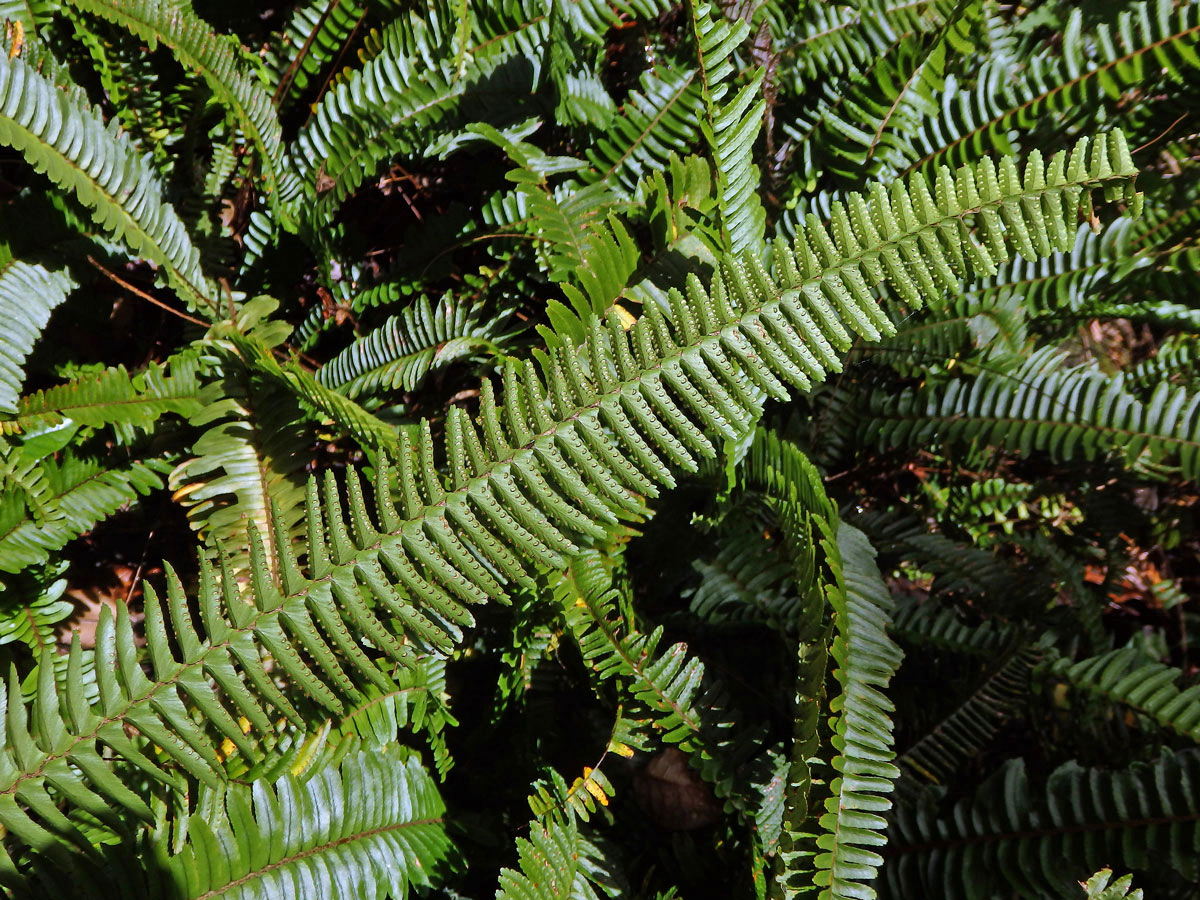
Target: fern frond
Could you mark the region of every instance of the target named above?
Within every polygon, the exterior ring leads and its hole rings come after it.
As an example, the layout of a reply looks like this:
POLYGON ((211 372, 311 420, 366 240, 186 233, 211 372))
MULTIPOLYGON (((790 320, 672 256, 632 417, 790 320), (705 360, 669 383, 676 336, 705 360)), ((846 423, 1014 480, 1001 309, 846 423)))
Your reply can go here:
POLYGON ((366 17, 366 7, 355 0, 308 0, 295 6, 283 31, 282 39, 272 44, 268 63, 275 104, 281 109, 305 92, 324 67, 339 57, 366 17))
POLYGON ((307 773, 303 781, 289 774, 273 784, 226 787, 218 807, 224 815, 214 821, 199 812, 187 822, 187 847, 165 861, 164 879, 174 897, 232 897, 305 896, 344 900, 409 897, 410 888, 428 888, 446 876, 454 854, 444 821, 445 808, 435 784, 418 759, 393 746, 351 754, 336 768, 329 766, 307 773))
POLYGON ((516 842, 519 869, 505 868, 500 871, 496 900, 597 900, 592 884, 600 873, 598 865, 600 858, 599 850, 580 833, 574 813, 568 810, 565 814, 549 815, 529 822, 529 838, 518 837, 516 842))
POLYGON ((837 635, 829 652, 837 667, 834 671, 843 693, 830 704, 836 715, 832 743, 838 755, 831 762, 836 773, 819 824, 824 833, 816 841, 820 850, 813 861, 816 871, 813 877, 822 898, 871 898, 875 892, 865 884, 873 880, 884 858, 870 848, 885 845, 885 819, 879 814, 892 808, 888 795, 900 773, 894 764, 893 727, 888 714, 894 707, 883 692, 900 664, 902 652, 887 634, 892 600, 874 562, 875 551, 861 531, 844 524, 839 527, 837 545, 844 588, 829 590, 837 635))
POLYGON ((765 228, 765 212, 757 192, 759 173, 753 158, 753 145, 761 129, 766 103, 761 91, 765 73, 760 69, 755 70, 728 103, 723 104, 735 71, 731 57, 748 36, 749 26, 743 21, 732 22, 706 4, 692 3, 689 9, 705 109, 701 127, 712 158, 723 243, 728 251, 740 255, 752 247, 761 245, 765 228))
POLYGON ((1082 11, 1074 8, 1063 31, 1060 59, 1033 58, 1014 80, 1012 62, 1004 58, 989 59, 981 68, 972 85, 943 95, 942 112, 911 132, 913 159, 909 170, 943 163, 960 164, 988 151, 1013 152, 1021 148, 1010 136, 1039 134, 1041 123, 1053 134, 1053 122, 1071 122, 1054 137, 1073 137, 1075 128, 1086 129, 1129 88, 1187 79, 1189 72, 1200 67, 1200 56, 1195 49, 1200 30, 1200 13, 1193 4, 1176 4, 1168 0, 1151 0, 1132 4, 1118 15, 1115 25, 1099 24, 1092 36, 1084 34, 1082 11))
POLYGON ((79 8, 127 29, 149 43, 152 49, 160 42, 170 48, 179 62, 201 74, 219 102, 231 112, 239 128, 255 148, 261 160, 265 180, 263 192, 284 225, 292 231, 295 226, 290 207, 297 196, 299 184, 286 164, 282 143, 282 132, 272 99, 255 79, 245 72, 236 40, 217 33, 192 10, 190 0, 70 0, 79 8))
POLYGON ((383 392, 401 390, 408 392, 415 391, 430 373, 462 359, 497 350, 495 342, 508 317, 507 312, 487 319, 481 306, 457 301, 453 294, 446 293, 434 306, 424 294, 398 315, 390 317, 378 328, 358 340, 319 369, 315 376, 318 382, 353 399, 363 395, 376 396, 383 392))
MULTIPOLYGON (((1006 223, 1020 248, 1035 235, 1062 234, 1098 188, 1120 195, 1134 171, 1117 136, 1100 139, 1090 164, 1087 143, 1045 167, 1032 161, 1022 187, 1009 160, 996 180, 988 166, 943 177, 936 207, 922 179, 855 203, 833 226, 839 248, 818 225, 804 232, 794 251, 776 245, 774 278, 750 256, 747 269, 728 261, 706 292, 697 278, 669 297, 670 315, 652 303, 628 332, 613 313, 606 324, 588 322, 588 345, 548 351, 541 376, 531 362, 505 364, 502 401, 489 381, 481 385, 478 430, 464 409, 452 407, 446 421, 447 479, 437 470, 437 449, 427 422, 420 425, 412 446, 402 437, 397 468, 377 465, 373 504, 369 504, 355 469, 347 469, 344 499, 330 472, 320 489, 310 481, 305 509, 308 537, 303 570, 285 524, 272 514, 274 564, 253 528, 245 589, 227 566, 220 577, 203 562, 198 601, 204 634, 192 624, 192 607, 177 577, 167 573, 171 637, 156 593, 145 591, 146 640, 153 680, 141 668, 127 609, 103 613, 97 631, 97 674, 102 705, 87 705, 67 678, 63 691, 46 675, 28 706, 10 686, 0 772, 0 823, 21 841, 41 846, 75 841, 75 827, 42 799, 48 786, 122 827, 116 808, 146 819, 149 809, 99 758, 104 745, 157 782, 179 786, 174 766, 207 785, 223 780, 214 740, 228 738, 248 760, 274 739, 273 715, 303 726, 304 718, 274 683, 284 678, 318 707, 340 715, 358 683, 386 681, 359 641, 403 664, 423 653, 446 654, 473 620, 468 605, 506 597, 509 583, 529 584, 535 567, 560 567, 625 514, 637 514, 648 496, 714 449, 707 434, 739 437, 759 411, 756 387, 786 398, 782 378, 801 390, 841 363, 832 348, 849 345, 847 327, 874 338, 887 321, 866 285, 883 282, 922 303, 942 296, 933 272, 958 285, 946 253, 962 268, 990 270, 1007 252, 1006 223), (168 768, 127 735, 127 724, 160 750, 168 768), (977 243, 966 222, 978 219, 984 240, 977 243), (1037 213, 1026 213, 1021 197, 1037 200, 1037 213), (273 667, 268 677, 260 651, 269 651, 273 667), (248 736, 237 723, 238 715, 252 723, 248 736), (202 716, 203 727, 186 714, 191 706, 202 716)), ((660 674, 680 692, 690 691, 696 669, 681 653, 666 653, 660 674)), ((676 741, 695 732, 681 718, 676 741)), ((68 668, 83 665, 77 641, 68 668)), ((237 412, 217 404, 214 417, 237 412)))
POLYGON ((0 271, 0 320, 5 323, 4 333, 0 333, 0 412, 13 413, 17 411, 16 404, 24 377, 24 363, 54 309, 64 301, 76 285, 65 272, 52 272, 41 266, 11 260, 0 271))
POLYGON ((1126 875, 1110 883, 1112 875, 1111 869, 1105 868, 1097 872, 1082 885, 1086 892, 1088 900, 1142 900, 1143 893, 1141 889, 1132 889, 1132 875, 1126 875))
POLYGON ((983 750, 994 737, 1006 720, 1011 717, 1028 692, 1029 676, 1041 657, 1035 648, 1026 646, 1007 653, 985 678, 959 705, 899 756, 897 763, 903 774, 897 786, 900 795, 912 782, 945 784, 959 772, 964 764, 983 750))
POLYGON ((161 415, 172 414, 186 417, 198 413, 201 405, 201 378, 208 364, 198 352, 186 350, 161 363, 152 363, 145 369, 131 374, 122 366, 113 367, 98 373, 82 375, 62 385, 44 389, 19 399, 15 418, 0 421, 0 434, 14 434, 71 423, 94 428, 112 426, 124 440, 128 441, 136 430, 148 431, 161 415))
MULTIPOLYGON (((74 612, 74 603, 61 597, 68 586, 65 578, 50 579, 31 578, 5 584, 0 595, 0 644, 20 641, 30 648, 36 658, 40 658, 45 650, 56 644, 55 627, 74 612)), ((60 566, 60 572, 66 567, 60 566)))
POLYGON ((670 156, 677 148, 692 146, 700 135, 699 126, 704 110, 704 97, 697 71, 673 67, 655 72, 646 72, 641 77, 638 91, 631 92, 620 113, 612 120, 608 135, 599 138, 586 152, 593 167, 580 174, 585 183, 621 184, 631 195, 640 180, 657 170, 666 170, 670 156))
POLYGON ((199 265, 199 256, 183 224, 169 204, 161 200, 161 191, 150 164, 139 156, 128 140, 105 126, 98 113, 60 90, 18 58, 0 60, 0 142, 19 150, 28 162, 58 185, 73 192, 84 205, 92 209, 95 220, 109 232, 125 241, 134 253, 159 265, 166 272, 169 283, 193 308, 216 313, 208 286, 199 265))
POLYGON ((1109 453, 1119 454, 1128 465, 1143 466, 1177 463, 1186 479, 1200 475, 1200 396, 1185 388, 1161 382, 1145 402, 1126 389, 1124 376, 1109 377, 1094 366, 1067 367, 1052 347, 1035 354, 1015 372, 983 372, 971 381, 956 381, 943 388, 909 390, 892 397, 875 396, 870 417, 863 427, 864 438, 894 445, 909 442, 972 440, 1009 447, 1024 454, 1043 450, 1056 460, 1093 459, 1109 453))
POLYGON ((1134 648, 1127 647, 1076 662, 1064 659, 1056 662, 1051 671, 1080 691, 1126 707, 1152 720, 1156 725, 1200 743, 1200 685, 1192 685, 1181 690, 1177 684, 1183 674, 1180 670, 1149 659, 1134 648))
POLYGON ((137 498, 163 486, 162 476, 170 469, 169 464, 158 460, 135 462, 123 468, 69 455, 60 462, 45 460, 39 463, 47 490, 40 498, 40 509, 37 515, 23 503, 18 508, 5 502, 0 511, 0 572, 18 572, 47 561, 51 552, 58 550, 137 498))
POLYGON ((1078 897, 1079 884, 1107 860, 1119 859, 1132 869, 1170 868, 1192 881, 1198 876, 1194 846, 1200 838, 1200 795, 1192 788, 1200 777, 1200 753, 1188 751, 1165 754, 1151 764, 1137 763, 1125 770, 1089 770, 1070 762, 1050 774, 1044 789, 1031 787, 1022 761, 1012 760, 974 794, 943 817, 935 817, 916 807, 897 811, 889 845, 889 865, 883 870, 888 896, 897 898, 1007 896, 1039 899, 1048 896, 1078 897))

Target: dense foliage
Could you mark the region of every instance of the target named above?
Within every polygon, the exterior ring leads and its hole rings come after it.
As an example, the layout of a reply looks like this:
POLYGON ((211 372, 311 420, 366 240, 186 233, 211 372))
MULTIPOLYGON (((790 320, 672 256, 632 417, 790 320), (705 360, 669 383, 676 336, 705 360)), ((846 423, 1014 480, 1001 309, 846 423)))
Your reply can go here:
POLYGON ((0 78, 0 656, 0 888, 17 897, 462 898, 1120 898, 1200 896, 1200 685, 1195 647, 1200 453, 1200 135, 1200 6, 1187 0, 1132 3, 974 0, 427 0, 306 0, 269 8, 218 0, 4 0, 0 78))

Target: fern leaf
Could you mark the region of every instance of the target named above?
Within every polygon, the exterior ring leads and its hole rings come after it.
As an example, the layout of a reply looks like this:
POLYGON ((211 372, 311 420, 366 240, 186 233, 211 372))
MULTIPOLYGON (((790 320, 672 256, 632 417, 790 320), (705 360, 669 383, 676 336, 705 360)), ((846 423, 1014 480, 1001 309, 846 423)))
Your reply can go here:
POLYGON ((18 261, 10 261, 0 272, 0 320, 6 323, 5 332, 0 337, 0 412, 14 413, 24 373, 24 363, 35 342, 47 323, 51 312, 64 301, 75 286, 72 280, 63 272, 52 272, 39 265, 32 265, 18 261))
POLYGON ((69 455, 59 463, 47 459, 40 464, 48 491, 41 498, 41 515, 36 515, 22 503, 17 509, 5 503, 0 515, 0 572, 16 573, 47 561, 51 552, 58 550, 137 498, 163 486, 162 477, 170 467, 165 462, 153 460, 134 463, 125 468, 110 467, 97 461, 82 459, 69 455))
POLYGON ((415 391, 430 373, 461 359, 483 353, 495 352, 498 333, 507 319, 506 314, 484 320, 480 306, 455 301, 454 295, 446 294, 433 306, 426 295, 341 352, 315 373, 318 382, 353 399, 363 394, 376 395, 383 391, 415 391))
POLYGON ((1031 357, 1016 372, 983 372, 971 382, 952 383, 944 389, 906 391, 890 398, 879 397, 870 419, 863 427, 864 433, 885 442, 925 441, 936 433, 939 440, 981 440, 1026 454, 1038 449, 1059 460, 1094 459, 1108 453, 1120 454, 1127 464, 1141 467, 1177 462, 1186 479, 1200 475, 1200 399, 1188 389, 1161 382, 1145 402, 1126 389, 1124 376, 1109 377, 1094 366, 1066 367, 1052 347, 1031 357), (919 403, 920 425, 913 415, 919 403))
POLYGON ((128 141, 106 127, 98 114, 64 93, 18 58, 0 60, 0 142, 18 149, 32 165, 62 187, 72 191, 107 231, 124 240, 134 252, 165 269, 169 283, 194 308, 216 313, 195 249, 183 224, 169 204, 165 203, 149 163, 140 157, 128 141))
POLYGON ((288 774, 273 785, 257 782, 252 787, 230 786, 223 795, 223 817, 215 821, 196 813, 188 823, 186 848, 166 861, 165 879, 179 897, 246 897, 307 896, 341 900, 408 897, 410 888, 428 888, 444 878, 454 856, 444 821, 445 808, 434 783, 417 758, 392 745, 384 749, 350 754, 338 768, 327 767, 308 773, 303 781, 288 774))
POLYGON ((1142 889, 1132 889, 1132 875, 1126 875, 1110 883, 1112 875, 1111 869, 1105 868, 1097 872, 1082 885, 1086 891, 1088 900, 1142 900, 1142 889))
POLYGON ((830 650, 842 695, 830 704, 836 714, 833 745, 838 754, 831 763, 838 775, 829 786, 832 794, 819 821, 823 833, 816 843, 822 851, 816 855, 814 880, 823 898, 874 897, 874 890, 864 885, 874 879, 883 857, 869 848, 885 845, 885 821, 880 814, 892 807, 887 796, 900 772, 894 765, 893 727, 888 714, 893 707, 884 692, 903 655, 885 631, 890 622, 891 598, 874 562, 874 550, 861 532, 846 524, 839 527, 837 543, 845 588, 829 592, 837 635, 830 650))
POLYGON ((595 900, 596 896, 591 883, 595 875, 600 851, 581 835, 573 813, 569 811, 564 815, 548 815, 529 823, 529 837, 517 838, 518 869, 506 868, 501 870, 495 900, 595 900))
MULTIPOLYGON (((29 705, 10 686, 0 770, 0 821, 20 843, 65 847, 78 841, 77 829, 40 800, 48 787, 118 822, 117 810, 152 819, 145 803, 98 759, 107 747, 159 784, 182 787, 185 775, 213 787, 224 780, 217 742, 228 739, 251 761, 274 743, 277 716, 303 728, 304 719, 274 682, 284 678, 315 707, 340 717, 359 684, 387 682, 361 642, 405 665, 425 654, 446 655, 473 621, 470 605, 503 598, 538 567, 560 568, 622 516, 640 512, 646 496, 715 451, 708 435, 741 436, 760 409, 758 388, 786 398, 783 380, 802 390, 840 363, 833 347, 848 348, 848 327, 875 340, 887 321, 866 285, 882 282, 921 302, 939 299, 955 271, 990 270, 1012 241, 1021 247, 1036 234, 1069 236, 1062 224, 1090 207, 1090 190, 1131 191, 1132 164, 1119 137, 1100 138, 1089 161, 1087 144, 1044 165, 1031 161, 1023 183, 1009 161, 996 179, 989 165, 943 177, 936 207, 923 180, 879 192, 833 222, 836 245, 819 225, 805 230, 794 251, 777 244, 774 276, 750 256, 745 267, 728 261, 706 291, 697 279, 668 297, 670 313, 651 303, 628 332, 613 313, 605 324, 588 322, 588 345, 548 351, 541 375, 532 363, 506 362, 501 400, 490 382, 482 384, 477 427, 463 409, 452 407, 446 421, 447 478, 438 471, 436 445, 426 422, 395 467, 379 465, 370 502, 355 469, 347 469, 344 497, 332 474, 310 483, 303 514, 308 533, 303 568, 285 522, 271 514, 273 560, 253 527, 245 588, 223 561, 220 574, 204 559, 194 607, 174 573, 167 573, 167 612, 149 587, 144 598, 149 676, 142 668, 126 608, 102 612, 96 640, 100 705, 88 704, 68 676, 62 689, 46 675, 29 705), (1019 198, 1037 198, 1035 216, 1019 198), (192 622, 193 608, 201 613, 203 632, 192 622), (968 227, 978 219, 982 242, 968 227), (39 722, 36 739, 26 723, 39 722)), ((680 653, 666 653, 657 676, 679 698, 692 691, 696 668, 680 653)), ((82 650, 76 641, 67 668, 82 667, 82 650)), ((681 718, 676 742, 696 731, 681 718)), ((217 404, 213 418, 237 412, 217 404)), ((849 742, 840 750, 849 760, 857 750, 849 742)))
POLYGON ((295 6, 284 29, 282 40, 272 44, 269 62, 276 105, 283 107, 308 89, 312 81, 326 65, 340 56, 366 17, 365 6, 353 0, 310 0, 295 6))
POLYGON ((130 440, 135 430, 148 431, 158 418, 168 413, 188 417, 200 412, 200 378, 207 364, 199 354, 189 350, 172 356, 165 363, 152 363, 144 370, 131 374, 121 365, 98 373, 82 375, 65 384, 45 389, 19 399, 15 418, 0 422, 0 433, 13 434, 71 423, 96 428, 112 425, 123 439, 130 440))
POLYGON ((691 22, 694 35, 705 109, 702 131, 709 146, 716 180, 722 239, 726 249, 739 255, 761 244, 765 227, 765 213, 757 192, 759 173, 753 159, 753 145, 760 131, 766 106, 761 90, 765 73, 758 69, 727 104, 721 104, 730 87, 729 80, 735 71, 730 57, 745 40, 750 28, 743 22, 732 23, 719 13, 714 15, 709 5, 691 6, 691 22))
POLYGON ((1159 80, 1183 82, 1200 63, 1195 47, 1200 30, 1200 13, 1193 4, 1175 4, 1168 0, 1150 0, 1132 4, 1118 15, 1115 25, 1100 24, 1093 35, 1084 35, 1082 10, 1073 9, 1063 32, 1062 59, 1034 58, 1015 80, 1011 61, 1002 57, 986 62, 976 77, 974 87, 947 93, 942 100, 943 114, 910 134, 915 154, 909 170, 944 163, 956 164, 976 157, 980 151, 1012 152, 1020 147, 1011 141, 1010 134, 1029 134, 1028 125, 1066 121, 1073 123, 1056 137, 1073 137, 1075 128, 1087 128, 1100 111, 1119 101, 1126 89, 1159 80), (1080 110, 1094 111, 1080 118, 1080 110))
POLYGON ((1073 663, 1068 660, 1059 660, 1051 670, 1077 689, 1127 707, 1149 718, 1157 725, 1200 743, 1200 685, 1193 685, 1180 690, 1177 684, 1183 673, 1179 670, 1145 658, 1134 648, 1123 648, 1073 663))
POLYGON ((159 41, 171 49, 180 63, 200 73, 219 102, 230 110, 239 128, 254 146, 262 163, 267 198, 285 226, 291 230, 296 227, 289 207, 297 195, 299 184, 286 165, 282 144, 282 132, 271 98, 261 86, 245 72, 236 41, 218 34, 196 14, 188 0, 71 0, 77 7, 123 27, 149 42, 152 49, 159 41))
POLYGON ((1193 785, 1200 774, 1200 753, 1185 750, 1122 770, 1089 770, 1070 762, 1051 774, 1043 789, 1031 787, 1022 761, 1010 760, 996 775, 944 817, 929 816, 916 807, 897 812, 888 852, 893 861, 883 870, 888 896, 898 898, 928 897, 932 893, 948 899, 997 895, 1033 898, 1079 896, 1079 884, 1105 860, 1118 858, 1131 869, 1170 868, 1192 881, 1197 877, 1197 859, 1191 848, 1200 837, 1200 799, 1194 790, 1178 790, 1179 785, 1193 785), (932 853, 940 857, 936 868, 927 865, 932 853))

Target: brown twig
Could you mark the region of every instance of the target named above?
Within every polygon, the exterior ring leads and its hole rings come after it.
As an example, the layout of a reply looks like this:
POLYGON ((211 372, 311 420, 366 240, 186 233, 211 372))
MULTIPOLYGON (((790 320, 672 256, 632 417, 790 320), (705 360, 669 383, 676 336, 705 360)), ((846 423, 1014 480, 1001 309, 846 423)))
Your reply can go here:
POLYGON ((172 307, 121 278, 98 262, 94 257, 88 254, 87 259, 89 263, 109 279, 133 294, 174 315, 194 324, 202 326, 207 328, 209 324, 184 313, 172 307))

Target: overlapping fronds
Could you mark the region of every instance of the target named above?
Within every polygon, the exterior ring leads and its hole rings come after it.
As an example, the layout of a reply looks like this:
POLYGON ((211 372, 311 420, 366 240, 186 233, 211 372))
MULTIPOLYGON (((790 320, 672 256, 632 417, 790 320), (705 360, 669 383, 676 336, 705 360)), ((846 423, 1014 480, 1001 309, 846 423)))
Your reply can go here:
POLYGON ((125 467, 106 466, 95 460, 69 455, 58 462, 50 458, 39 462, 40 478, 45 487, 35 507, 27 506, 18 492, 7 490, 0 494, 0 572, 19 572, 48 560, 51 552, 58 550, 140 496, 163 486, 163 477, 170 466, 158 460, 136 461, 125 467))
POLYGON ((1127 647, 1075 662, 1060 659, 1051 670, 1080 691, 1126 707, 1151 720, 1159 726, 1200 743, 1200 685, 1193 684, 1182 689, 1177 685, 1182 675, 1180 670, 1150 659, 1134 648, 1127 647))
POLYGON ((1084 32, 1082 9, 1073 10, 1063 32, 1060 58, 1033 57, 1014 79, 1012 62, 1004 57, 989 59, 980 69, 972 86, 943 94, 941 115, 929 118, 911 133, 914 168, 944 163, 957 164, 989 151, 1009 152, 1025 146, 1034 135, 1072 136, 1075 128, 1087 129, 1102 111, 1121 100, 1128 89, 1147 90, 1147 85, 1159 81, 1183 81, 1189 71, 1200 67, 1196 44, 1200 29, 1200 12, 1193 3, 1176 4, 1168 0, 1150 0, 1132 5, 1120 13, 1114 26, 1099 24, 1091 35, 1084 32), (1011 135, 1024 135, 1014 143, 1011 135))
POLYGON ((44 389, 19 399, 15 417, 0 422, 0 433, 11 434, 70 424, 95 428, 112 426, 121 437, 128 438, 137 430, 148 430, 159 417, 166 414, 189 416, 200 411, 201 377, 207 364, 201 353, 187 349, 162 363, 152 363, 145 369, 131 374, 121 365, 100 372, 84 374, 59 386, 44 389))
POLYGON ((344 52, 347 42, 362 25, 366 16, 366 6, 354 0, 309 0, 296 5, 292 11, 279 44, 274 46, 270 61, 271 85, 277 107, 283 107, 306 91, 324 68, 344 52))
POLYGON ((576 900, 598 900, 594 884, 605 880, 598 848, 581 834, 573 812, 569 811, 547 815, 529 822, 528 837, 517 837, 518 869, 506 868, 500 872, 496 900, 561 900, 566 897, 576 900))
POLYGON ((891 633, 905 644, 928 645, 978 657, 990 658, 1001 652, 1012 641, 1012 629, 998 624, 989 618, 980 623, 967 622, 954 608, 935 603, 898 602, 891 633))
POLYGON ((194 12, 189 0, 70 0, 77 7, 126 28, 153 46, 160 42, 169 47, 178 61, 201 74, 219 102, 230 110, 238 127, 254 146, 261 161, 266 197, 286 227, 294 227, 290 205, 297 195, 299 184, 286 164, 282 143, 282 132, 271 97, 246 71, 236 40, 219 35, 194 12))
POLYGON ((200 268, 199 256, 177 214, 164 200, 151 165, 139 155, 130 142, 105 125, 99 114, 61 90, 18 58, 0 59, 0 142, 16 148, 39 171, 44 172, 55 184, 74 193, 106 230, 125 241, 135 254, 154 262, 164 270, 171 285, 191 307, 215 314, 209 288, 200 268))
POLYGON ((1137 763, 1125 770, 1087 770, 1071 762, 1052 773, 1043 788, 1031 786, 1022 761, 1010 761, 996 776, 944 817, 933 818, 918 808, 899 810, 894 819, 884 877, 889 898, 1011 896, 1026 898, 1079 897, 1079 885, 1106 860, 1118 858, 1131 868, 1166 867, 1193 881, 1197 876, 1196 842, 1200 839, 1200 799, 1195 790, 1177 790, 1181 785, 1194 785, 1200 776, 1200 753, 1186 751, 1164 755, 1152 764, 1137 763))
POLYGON ((478 304, 462 303, 449 293, 432 305, 426 294, 341 352, 315 373, 318 382, 352 398, 365 394, 375 395, 387 391, 415 391, 431 372, 476 355, 489 355, 497 349, 495 342, 507 319, 506 315, 487 317, 478 304))
POLYGON ((41 266, 10 260, 0 271, 0 320, 6 324, 0 336, 0 412, 14 413, 24 375, 24 363, 54 309, 64 301, 75 285, 66 272, 52 272, 41 266))
POLYGON ((1094 366, 1067 367, 1052 347, 1035 354, 1014 372, 984 371, 972 379, 955 380, 944 387, 908 390, 891 397, 875 395, 861 434, 870 441, 894 446, 914 442, 967 440, 1009 447, 1025 452, 1044 451, 1056 460, 1095 459, 1113 453, 1134 467, 1177 465, 1185 478, 1195 478, 1200 471, 1200 396, 1186 387, 1174 387, 1164 380, 1145 401, 1126 389, 1124 375, 1109 376, 1094 366))
POLYGON ((759 171, 753 157, 753 146, 761 128, 766 102, 761 91, 765 73, 758 69, 727 103, 723 102, 728 94, 736 71, 731 58, 750 32, 744 21, 731 22, 706 4, 693 4, 690 10, 705 111, 701 126, 713 164, 722 238, 726 249, 739 255, 761 244, 765 227, 765 212, 758 194, 759 171))
POLYGON ((188 821, 187 846, 165 862, 166 897, 189 898, 224 896, 245 898, 306 896, 343 900, 408 897, 411 888, 426 888, 437 883, 452 863, 453 854, 444 819, 445 808, 432 779, 417 759, 394 745, 382 750, 360 751, 347 756, 338 767, 326 766, 306 774, 302 781, 288 774, 273 785, 261 782, 227 787, 220 803, 224 815, 215 821, 198 813, 188 821))
MULTIPOLYGON (((78 839, 73 824, 43 799, 47 785, 123 829, 117 807, 144 818, 148 807, 99 758, 104 745, 160 783, 178 784, 174 765, 205 784, 220 784, 222 767, 214 742, 226 738, 248 759, 274 734, 273 716, 303 720, 272 679, 285 678, 317 706, 339 715, 357 682, 389 686, 359 639, 402 663, 422 653, 447 653, 473 619, 467 605, 506 596, 508 582, 526 583, 537 566, 560 568, 590 540, 602 538, 621 510, 634 513, 680 468, 695 468, 696 457, 715 454, 709 435, 739 436, 758 412, 756 387, 785 398, 784 380, 803 390, 840 362, 832 347, 848 345, 848 328, 875 339, 888 324, 867 286, 882 281, 916 301, 934 300, 958 280, 947 257, 988 271, 1007 251, 1003 219, 1023 247, 1031 232, 1045 237, 1090 204, 1090 190, 1123 191, 1133 172, 1119 137, 1101 139, 1089 165, 1086 146, 1052 161, 1046 181, 1041 163, 1031 163, 1022 188, 1009 162, 996 182, 989 167, 944 176, 935 207, 923 180, 857 201, 833 225, 839 248, 814 224, 792 250, 776 245, 774 278, 750 256, 747 269, 728 261, 706 291, 697 278, 669 296, 671 314, 651 303, 628 332, 613 313, 606 324, 589 323, 586 347, 563 346, 547 353, 541 377, 531 362, 505 364, 502 401, 489 381, 480 387, 478 429, 464 409, 452 407, 445 422, 448 479, 437 472, 437 448, 428 425, 401 434, 397 467, 378 465, 372 512, 355 470, 348 468, 344 500, 331 473, 308 488, 304 570, 285 522, 271 514, 271 551, 252 533, 246 593, 226 566, 220 576, 205 561, 197 600, 204 631, 198 631, 180 581, 168 574, 170 633, 156 592, 145 592, 146 638, 154 679, 141 670, 126 607, 103 615, 97 631, 99 707, 84 703, 68 677, 62 690, 45 675, 30 708, 10 686, 0 794, 0 824, 34 846, 78 839), (159 749, 151 753, 125 731, 126 722, 159 749), (985 242, 978 245, 966 222, 976 218, 985 242), (260 647, 274 659, 271 677, 264 670, 260 647), (193 704, 203 717, 203 727, 185 713, 193 704), (1025 215, 1022 196, 1039 205, 1025 215), (248 735, 236 722, 239 715, 251 723, 248 735)), ((690 691, 698 669, 670 650, 661 660, 676 691, 690 691)), ((866 659, 840 663, 853 679, 876 677, 866 659)), ((845 615, 853 615, 867 588, 851 579, 845 615)), ((853 762, 858 746, 846 715, 842 755, 853 762)), ((683 720, 670 733, 678 742, 693 731, 683 720)), ((859 551, 852 546, 849 578, 858 579, 859 551)), ((67 669, 83 664, 77 641, 67 669)))
POLYGON ((670 155, 680 147, 692 146, 700 136, 699 125, 704 109, 704 97, 697 71, 674 67, 643 73, 638 90, 630 93, 620 113, 612 121, 607 135, 600 138, 587 152, 593 167, 580 173, 586 183, 621 184, 631 194, 640 180, 655 171, 666 169, 670 155))

